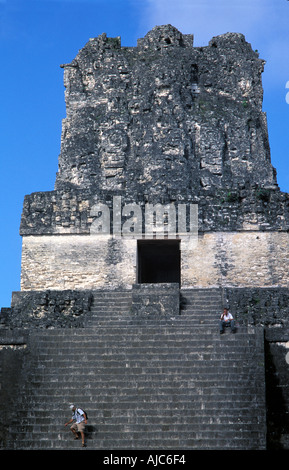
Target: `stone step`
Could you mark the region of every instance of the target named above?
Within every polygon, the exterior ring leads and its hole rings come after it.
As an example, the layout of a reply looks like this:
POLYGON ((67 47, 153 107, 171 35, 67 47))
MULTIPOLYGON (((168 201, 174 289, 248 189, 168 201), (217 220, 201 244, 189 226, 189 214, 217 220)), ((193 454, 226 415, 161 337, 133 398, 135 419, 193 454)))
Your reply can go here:
MULTIPOLYGON (((179 435, 175 432, 158 432, 145 439, 141 433, 135 434, 132 436, 129 432, 127 437, 119 438, 117 433, 104 438, 97 433, 98 437, 98 445, 95 449, 111 451, 111 449, 116 450, 143 450, 152 449, 152 441, 154 445, 153 449, 171 450, 178 450, 184 454, 184 449, 199 450, 199 449, 211 451, 220 449, 227 450, 232 450, 232 444, 228 440, 234 440, 234 451, 247 449, 252 450, 256 444, 263 437, 248 432, 246 436, 240 438, 230 434, 223 438, 224 432, 207 432, 206 434, 198 432, 183 434, 179 435)), ((80 440, 74 441, 69 435, 70 433, 67 429, 66 435, 59 433, 53 440, 46 436, 39 438, 36 445, 33 441, 33 437, 28 438, 25 446, 25 440, 23 443, 25 449, 29 449, 44 450, 48 449, 55 450, 79 450, 81 445, 80 440)), ((89 450, 92 441, 87 440, 87 447, 89 450)), ((124 455, 128 455, 126 451, 124 455)))
POLYGON ((218 318, 222 306, 220 290, 206 292, 186 292, 186 304, 177 318, 149 319, 131 317, 131 293, 110 292, 94 294, 94 301, 86 328, 52 329, 32 331, 27 342, 27 360, 24 365, 23 373, 26 379, 19 389, 17 397, 17 406, 11 415, 8 448, 27 449, 78 449, 81 443, 72 439, 70 430, 63 425, 71 417, 68 405, 72 402, 86 410, 89 414, 87 441, 89 449, 223 449, 251 449, 263 443, 264 427, 260 410, 264 409, 263 368, 257 366, 263 359, 260 335, 241 325, 234 336, 228 329, 223 336, 219 334, 218 318))
MULTIPOLYGON (((156 321, 160 324, 166 324, 174 322, 184 326, 189 322, 193 325, 197 325, 201 323, 205 323, 212 326, 218 323, 222 309, 222 298, 220 289, 195 289, 181 291, 181 305, 180 314, 172 318, 169 314, 164 318, 145 319, 148 323, 153 322, 154 325, 156 321)), ((110 325, 123 326, 123 323, 130 321, 130 324, 144 321, 144 318, 140 319, 132 315, 132 296, 131 292, 119 292, 112 296, 108 293, 99 295, 95 293, 87 326, 93 327, 105 325, 110 325)))
MULTIPOLYGON (((156 347, 160 347, 155 340, 162 339, 164 345, 168 344, 171 345, 186 341, 194 343, 199 343, 205 346, 209 344, 221 344, 225 341, 235 342, 239 344, 238 339, 243 340, 251 341, 252 339, 248 333, 248 327, 240 327, 237 331, 235 335, 231 333, 230 328, 226 328, 224 335, 219 334, 218 328, 206 327, 206 325, 199 325, 199 327, 193 327, 176 331, 178 328, 170 325, 158 328, 158 324, 152 327, 146 323, 141 331, 136 324, 136 327, 129 325, 125 328, 120 329, 117 327, 103 327, 97 328, 95 332, 87 329, 87 331, 78 329, 79 335, 74 334, 70 335, 41 336, 37 334, 33 340, 34 346, 37 347, 37 344, 60 347, 63 346, 68 347, 85 340, 88 345, 104 345, 112 340, 117 343, 126 343, 126 338, 131 338, 130 344, 134 341, 140 341, 145 345, 156 347)), ((126 347, 132 347, 128 343, 126 347)))

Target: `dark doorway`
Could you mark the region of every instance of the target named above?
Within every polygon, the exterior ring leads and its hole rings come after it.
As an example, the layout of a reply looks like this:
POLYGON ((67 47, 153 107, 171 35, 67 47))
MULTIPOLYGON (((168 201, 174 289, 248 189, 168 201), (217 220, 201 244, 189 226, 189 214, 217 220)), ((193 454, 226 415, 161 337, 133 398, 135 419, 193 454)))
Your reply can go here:
POLYGON ((138 240, 138 283, 180 283, 180 240, 138 240))

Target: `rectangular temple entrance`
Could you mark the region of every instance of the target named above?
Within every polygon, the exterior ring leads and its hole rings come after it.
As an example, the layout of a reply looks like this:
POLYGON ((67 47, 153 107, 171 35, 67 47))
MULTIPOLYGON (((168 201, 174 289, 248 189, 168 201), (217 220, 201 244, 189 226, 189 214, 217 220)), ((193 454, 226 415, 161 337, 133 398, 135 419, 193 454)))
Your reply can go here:
POLYGON ((138 283, 176 283, 180 284, 181 279, 180 266, 180 240, 139 240, 137 245, 138 265, 137 273, 138 277, 138 283))

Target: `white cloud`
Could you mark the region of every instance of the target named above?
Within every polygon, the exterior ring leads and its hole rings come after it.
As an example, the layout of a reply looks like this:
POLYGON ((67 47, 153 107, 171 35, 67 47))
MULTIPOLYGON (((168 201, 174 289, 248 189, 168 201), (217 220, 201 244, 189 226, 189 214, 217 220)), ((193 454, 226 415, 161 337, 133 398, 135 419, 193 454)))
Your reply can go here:
MULTIPOLYGON (((209 41, 212 36, 225 33, 229 31, 255 33, 263 29, 263 25, 267 23, 269 19, 278 19, 278 15, 276 11, 276 2, 285 0, 180 0, 176 2, 175 0, 148 0, 150 19, 151 23, 156 24, 163 24, 170 23, 177 27, 181 27, 182 31, 186 33, 195 33, 196 45, 203 45, 209 41)), ((285 7, 289 7, 288 3, 285 7)))
POLYGON ((269 83, 284 86, 284 75, 289 79, 289 30, 288 26, 289 8, 289 2, 285 0, 177 0, 147 0, 147 25, 149 29, 156 25, 171 23, 183 33, 194 34, 195 40, 195 46, 206 46, 210 40, 214 36, 228 32, 239 32, 245 35, 247 41, 251 43, 253 50, 258 49, 261 58, 266 60, 267 64, 265 69, 269 83))

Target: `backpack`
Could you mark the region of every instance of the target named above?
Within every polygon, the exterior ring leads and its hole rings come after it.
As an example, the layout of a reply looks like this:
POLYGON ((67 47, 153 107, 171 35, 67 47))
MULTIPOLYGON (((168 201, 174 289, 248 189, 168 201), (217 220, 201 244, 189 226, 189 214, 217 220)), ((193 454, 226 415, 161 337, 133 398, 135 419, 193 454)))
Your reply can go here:
MULTIPOLYGON (((86 415, 86 419, 88 419, 88 415, 86 411, 82 408, 80 408, 85 414, 86 415)), ((78 412, 78 407, 76 410, 76 414, 77 412, 80 416, 81 413, 78 412)))

